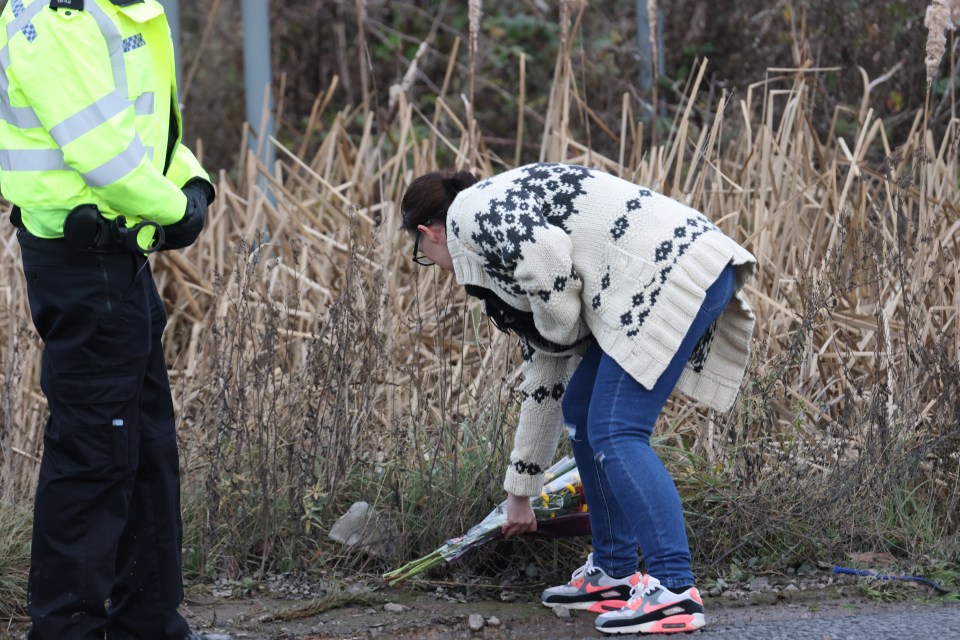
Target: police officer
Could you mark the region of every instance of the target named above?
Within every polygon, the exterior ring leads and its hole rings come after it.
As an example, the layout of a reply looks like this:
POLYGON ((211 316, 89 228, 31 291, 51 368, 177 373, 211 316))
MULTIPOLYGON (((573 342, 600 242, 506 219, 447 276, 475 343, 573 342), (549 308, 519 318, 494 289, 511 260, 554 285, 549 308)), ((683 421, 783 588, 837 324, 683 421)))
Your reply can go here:
POLYGON ((30 640, 145 639, 179 640, 216 637, 192 633, 177 609, 182 600, 179 472, 172 399, 160 339, 167 319, 145 253, 158 249, 179 249, 195 242, 215 193, 207 173, 182 143, 170 29, 158 0, 8 0, 0 18, 0 190, 13 204, 33 323, 44 342, 41 385, 50 406, 36 496, 27 605, 32 621, 30 640))

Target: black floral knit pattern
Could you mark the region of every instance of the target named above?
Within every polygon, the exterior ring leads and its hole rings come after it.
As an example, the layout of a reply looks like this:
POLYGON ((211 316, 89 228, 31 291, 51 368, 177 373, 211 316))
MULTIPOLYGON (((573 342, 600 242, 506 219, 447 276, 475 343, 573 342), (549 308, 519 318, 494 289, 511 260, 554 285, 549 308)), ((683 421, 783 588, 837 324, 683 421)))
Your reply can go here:
MULTIPOLYGON (((637 335, 656 304, 664 285, 679 259, 683 256, 695 241, 709 231, 720 231, 717 227, 701 215, 687 217, 685 224, 674 228, 672 238, 664 240, 657 246, 654 256, 655 275, 652 281, 638 283, 639 287, 632 297, 632 308, 621 315, 620 323, 630 338, 637 335)), ((599 307, 599 299, 595 302, 599 307)))
POLYGON ((708 327, 696 345, 688 361, 689 366, 691 366, 696 373, 702 372, 716 333, 718 319, 708 327))
MULTIPOLYGON (((513 268, 522 253, 524 244, 534 242, 535 229, 550 224, 571 233, 566 221, 577 212, 573 200, 586 193, 583 184, 592 174, 585 167, 546 163, 525 166, 520 177, 502 198, 491 200, 489 209, 477 215, 476 220, 479 228, 470 237, 482 249, 488 272, 502 287, 516 295, 532 293, 548 300, 551 291, 526 292, 514 281, 513 268)), ((566 286, 566 279, 558 278, 553 285, 560 292, 566 286)), ((484 189, 491 183, 489 179, 476 184, 475 188, 484 189)), ((452 225, 453 232, 459 236, 459 226, 452 225)), ((572 271, 566 278, 575 279, 578 275, 572 271)))

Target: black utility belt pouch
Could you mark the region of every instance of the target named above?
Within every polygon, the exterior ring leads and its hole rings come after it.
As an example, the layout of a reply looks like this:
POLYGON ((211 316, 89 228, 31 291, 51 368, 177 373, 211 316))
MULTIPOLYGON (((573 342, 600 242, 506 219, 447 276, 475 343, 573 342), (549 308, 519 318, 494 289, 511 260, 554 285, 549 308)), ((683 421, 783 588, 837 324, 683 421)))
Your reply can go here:
POLYGON ((19 230, 22 225, 22 218, 21 211, 19 207, 13 204, 11 211, 9 219, 12 225, 19 230))
POLYGON ((154 221, 145 220, 131 228, 127 228, 125 219, 122 215, 112 220, 105 218, 94 204, 86 204, 75 207, 66 217, 63 230, 65 241, 76 250, 86 252, 113 253, 127 251, 143 253, 151 253, 159 249, 164 239, 164 229, 154 221), (145 227, 154 227, 154 244, 148 248, 140 247, 137 240, 139 232, 145 227))

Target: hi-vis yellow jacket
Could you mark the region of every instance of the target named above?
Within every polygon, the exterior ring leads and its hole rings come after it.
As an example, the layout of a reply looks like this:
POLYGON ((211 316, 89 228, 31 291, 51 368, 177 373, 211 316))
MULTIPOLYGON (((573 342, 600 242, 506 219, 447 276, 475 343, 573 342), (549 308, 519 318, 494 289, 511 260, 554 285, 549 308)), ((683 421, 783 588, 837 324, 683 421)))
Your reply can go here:
POLYGON ((44 238, 62 237, 65 215, 78 204, 96 204, 107 218, 124 215, 130 227, 147 218, 165 226, 179 221, 185 213, 186 199, 180 189, 193 178, 210 179, 191 151, 180 143, 182 127, 177 100, 173 44, 162 6, 155 0, 145 0, 117 7, 108 0, 9 0, 0 19, 0 193, 21 208, 23 224, 31 234, 44 238))

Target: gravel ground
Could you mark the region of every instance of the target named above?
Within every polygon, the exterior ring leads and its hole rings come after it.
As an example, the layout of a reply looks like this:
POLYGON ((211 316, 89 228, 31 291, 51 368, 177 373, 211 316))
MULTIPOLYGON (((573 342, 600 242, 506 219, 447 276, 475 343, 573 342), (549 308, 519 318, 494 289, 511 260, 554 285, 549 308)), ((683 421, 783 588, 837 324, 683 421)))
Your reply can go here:
MULTIPOLYGON (((182 610, 195 629, 227 631, 238 640, 341 640, 351 638, 395 638, 399 640, 500 639, 520 640, 600 638, 593 626, 594 616, 583 612, 552 611, 540 605, 533 585, 513 585, 504 589, 461 585, 419 585, 402 589, 384 589, 357 584, 347 587, 329 585, 286 574, 271 576, 260 583, 224 581, 191 587, 182 610)), ((756 577, 747 582, 730 585, 718 580, 703 586, 708 625, 692 637, 778 640, 783 639, 846 640, 914 637, 960 640, 960 602, 913 583, 869 583, 859 578, 821 573, 811 576, 756 577), (867 584, 872 592, 898 601, 884 603, 880 597, 866 598, 867 584)), ((10 624, 0 638, 25 639, 26 624, 10 624)))
MULTIPOLYGON (((292 620, 284 612, 311 607, 322 587, 286 575, 265 582, 270 588, 232 593, 240 586, 223 583, 206 590, 213 597, 188 603, 186 609, 198 628, 213 624, 234 634, 238 640, 338 640, 348 638, 384 638, 436 640, 471 638, 522 640, 548 638, 602 638, 593 627, 594 616, 580 612, 552 611, 539 604, 536 589, 488 589, 439 586, 384 590, 356 586, 340 596, 359 599, 359 603, 292 620)), ((704 588, 708 625, 696 635, 706 638, 849 640, 918 637, 960 640, 960 602, 913 583, 869 582, 857 577, 832 575, 821 571, 811 576, 754 577, 748 582, 730 585, 717 580, 704 588), (867 585, 879 597, 867 598, 867 585), (882 598, 896 598, 898 602, 883 602, 882 598)))

